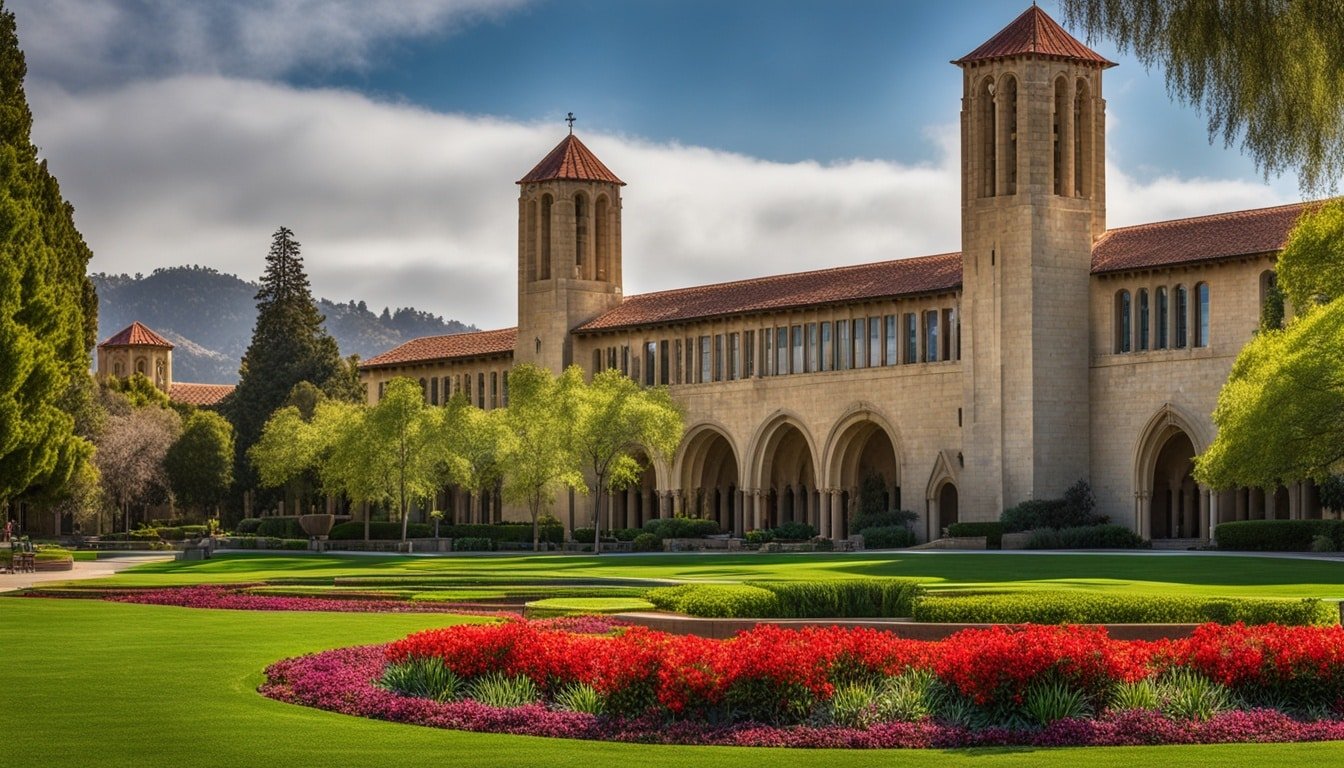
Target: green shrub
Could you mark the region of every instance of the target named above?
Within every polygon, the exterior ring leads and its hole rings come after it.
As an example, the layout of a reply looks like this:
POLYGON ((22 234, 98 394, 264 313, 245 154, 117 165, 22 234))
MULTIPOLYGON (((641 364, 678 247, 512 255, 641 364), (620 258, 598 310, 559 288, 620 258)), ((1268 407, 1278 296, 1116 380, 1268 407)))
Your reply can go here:
POLYGON ((584 683, 576 682, 566 687, 557 693, 554 700, 556 707, 560 709, 595 715, 602 715, 606 704, 605 697, 593 687, 584 683))
POLYGON ((857 531, 865 528, 886 527, 905 527, 918 519, 918 514, 907 510, 887 510, 874 512, 860 512, 855 514, 851 522, 850 529, 857 531))
POLYGON ((1219 549, 1239 551, 1311 551, 1313 537, 1324 536, 1333 540, 1337 548, 1344 542, 1344 522, 1336 520, 1255 520, 1224 523, 1215 526, 1215 536, 1219 549))
MULTIPOLYGON (((369 525, 369 536, 371 540, 401 540, 401 522, 371 521, 369 525)), ((364 521, 349 521, 333 526, 329 534, 330 540, 362 540, 364 536, 364 521)), ((408 538, 432 538, 432 525, 417 523, 409 523, 407 533, 408 538)))
POLYGON ((699 617, 722 618, 773 618, 779 616, 779 599, 772 591, 757 586, 710 584, 688 584, 670 587, 653 588, 646 592, 644 598, 658 608, 699 617))
POLYGON ((716 521, 705 519, 680 517, 651 519, 644 524, 644 530, 657 536, 661 539, 680 538, 700 538, 721 533, 719 525, 716 521))
POLYGON ((978 537, 983 536, 987 538, 987 547, 994 549, 1001 548, 1003 525, 999 522, 958 522, 948 526, 948 535, 954 537, 978 537))
POLYGON ((661 550, 661 540, 655 535, 651 533, 643 532, 633 538, 633 549, 637 552, 648 552, 661 550))
POLYGON ((1231 690, 1219 683, 1189 669, 1175 669, 1166 674, 1158 684, 1159 709, 1166 715, 1176 718, 1205 721, 1234 706, 1235 700, 1231 690))
POLYGON ((749 530, 745 535, 745 542, 750 545, 760 546, 768 543, 774 541, 774 535, 772 531, 768 529, 749 530))
POLYGON ((141 528, 127 533, 127 540, 136 541, 159 541, 161 538, 156 529, 148 528, 141 528))
POLYGON ((912 546, 917 542, 913 531, 903 526, 890 526, 877 528, 866 528, 859 531, 864 540, 864 548, 869 549, 883 549, 900 548, 912 546))
POLYGON ((238 522, 234 529, 234 533, 241 535, 255 535, 262 521, 260 518, 244 518, 238 522))
POLYGON ((307 538, 307 534, 302 530, 297 517, 290 517, 266 517, 261 519, 256 531, 256 535, 266 537, 285 538, 290 539, 307 538))
POLYGON ((771 530, 776 540, 795 541, 803 541, 808 540, 816 536, 816 530, 811 524, 791 520, 771 530))
POLYGON ((651 602, 633 597, 552 597, 526 602, 525 607, 529 617, 582 615, 607 614, 648 611, 656 608, 651 602))
POLYGON ((1312 537, 1310 548, 1312 552, 1322 553, 1338 551, 1338 547, 1335 541, 1332 537, 1318 534, 1312 537))
POLYGON ((402 663, 387 665, 378 683, 382 687, 404 696, 431 699, 437 701, 449 701, 457 698, 462 683, 457 675, 446 666, 442 658, 435 656, 429 657, 413 657, 402 663))
POLYGON ((1024 501, 1004 511, 1000 518, 1005 534, 1045 528, 1069 528, 1095 525, 1101 521, 1094 516, 1095 500, 1087 482, 1080 480, 1067 490, 1061 499, 1038 499, 1024 501))
POLYGON ((540 691, 531 679, 523 675, 507 676, 498 672, 492 672, 475 679, 468 688, 468 696, 484 705, 501 708, 512 708, 534 703, 540 698, 540 691))
POLYGON ((452 545, 454 551, 463 552, 483 552, 494 551, 495 547, 495 542, 488 538, 475 537, 453 538, 452 545))
POLYGON ((759 587, 774 593, 778 601, 778 618, 851 618, 906 617, 911 615, 915 597, 919 590, 918 582, 905 579, 877 578, 865 578, 817 582, 748 582, 747 586, 759 587))
POLYGON ((1024 547, 1027 549, 1135 549, 1151 546, 1126 526, 1113 524, 1106 524, 1054 529, 1035 529, 1024 547))
POLYGON ((1235 623, 1328 626, 1339 622, 1337 605, 1314 599, 1219 598, 1155 595, 1122 595, 1076 592, 1015 592, 991 594, 921 594, 914 600, 913 615, 915 621, 949 623, 1032 623, 1053 624, 1076 623, 1235 623))

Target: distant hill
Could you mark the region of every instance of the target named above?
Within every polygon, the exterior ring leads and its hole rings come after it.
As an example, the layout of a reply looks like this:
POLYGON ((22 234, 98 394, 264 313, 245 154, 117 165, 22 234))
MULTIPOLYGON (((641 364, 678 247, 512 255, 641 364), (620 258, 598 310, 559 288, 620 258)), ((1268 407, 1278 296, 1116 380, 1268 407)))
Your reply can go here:
MULTIPOLYGON (((99 299, 99 340, 104 340, 137 319, 173 342, 173 379, 183 382, 236 384, 240 359, 251 339, 256 313, 255 298, 259 285, 201 266, 160 268, 146 276, 91 274, 99 299)), ((326 327, 336 340, 342 355, 358 354, 364 360, 412 338, 477 330, 470 326, 411 308, 384 309, 377 315, 363 301, 333 302, 320 298, 319 311, 326 316, 326 327)))

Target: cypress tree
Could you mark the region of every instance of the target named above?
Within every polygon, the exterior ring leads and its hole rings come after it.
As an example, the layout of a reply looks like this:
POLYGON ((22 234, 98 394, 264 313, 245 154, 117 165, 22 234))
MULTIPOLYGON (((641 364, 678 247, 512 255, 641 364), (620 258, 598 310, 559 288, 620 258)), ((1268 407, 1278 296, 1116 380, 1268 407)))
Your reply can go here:
POLYGON ((71 392, 77 376, 87 376, 94 318, 89 308, 94 296, 85 274, 90 253, 73 224, 73 209, 61 198, 59 188, 31 141, 32 118, 23 88, 27 68, 18 43, 15 20, 0 1, 0 509, 17 496, 39 487, 49 494, 63 485, 92 453, 92 445, 74 434, 74 419, 60 408, 62 398, 71 392))
POLYGON ((324 317, 318 312, 302 262, 300 245, 291 230, 282 226, 274 233, 259 291, 256 296, 258 313, 251 342, 242 359, 239 384, 223 408, 235 428, 235 476, 244 489, 256 486, 257 475, 245 452, 259 439, 266 421, 276 409, 282 407, 294 385, 306 381, 326 389, 337 381, 342 369, 342 362, 336 342, 324 328, 324 317))

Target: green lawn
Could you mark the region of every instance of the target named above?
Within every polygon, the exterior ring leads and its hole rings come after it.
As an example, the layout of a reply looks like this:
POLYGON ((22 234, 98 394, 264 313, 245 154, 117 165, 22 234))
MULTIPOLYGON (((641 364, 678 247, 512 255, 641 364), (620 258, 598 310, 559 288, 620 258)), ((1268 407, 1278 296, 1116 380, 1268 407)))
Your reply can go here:
POLYGON ((441 615, 318 614, 216 611, 71 600, 0 598, 0 646, 5 682, 0 708, 6 765, 153 768, 157 766, 355 766, 373 768, 468 766, 626 767, 743 766, 976 766, 980 768, 1162 765, 1166 767, 1218 765, 1222 768, 1339 764, 1344 743, 1045 750, 1018 749, 944 752, 798 751, 629 745, 461 733, 364 720, 272 702, 254 693, 266 664, 279 658, 330 647, 386 641, 418 629, 454 622, 441 615))
POLYGON ((358 577, 432 583, 435 579, 489 583, 593 578, 728 581, 757 580, 819 580, 863 576, 893 576, 923 578, 932 588, 1065 589, 1214 596, 1344 598, 1344 560, 1312 560, 1245 556, 1141 555, 972 554, 891 552, 853 554, 772 554, 615 556, 369 557, 326 555, 237 554, 220 556, 205 562, 168 562, 141 566, 97 584, 136 585, 279 581, 330 584, 335 577, 358 577))

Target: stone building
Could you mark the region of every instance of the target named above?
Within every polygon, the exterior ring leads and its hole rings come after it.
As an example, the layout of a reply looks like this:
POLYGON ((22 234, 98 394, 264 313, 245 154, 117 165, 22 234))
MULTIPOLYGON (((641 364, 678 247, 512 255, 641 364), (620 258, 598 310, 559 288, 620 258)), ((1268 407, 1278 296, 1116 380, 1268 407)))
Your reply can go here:
MULTIPOLYGON (((1319 516, 1323 513, 1313 485, 1215 492, 1193 481, 1190 460, 1214 438, 1211 412, 1236 355, 1256 330, 1278 252, 1304 204, 1107 229, 1103 72, 1113 66, 1033 6, 985 44, 954 62, 963 72, 961 124, 962 251, 623 297, 621 181, 572 133, 519 181, 517 328, 413 340, 364 363, 360 373, 373 403, 393 376, 419 379, 431 405, 461 391, 485 409, 506 404, 508 369, 526 361, 557 371, 573 363, 591 371, 617 367, 645 386, 666 385, 686 412, 688 430, 674 457, 653 457, 641 484, 612 500, 603 525, 635 526, 654 516, 685 514, 713 517, 736 533, 793 519, 811 522, 824 536, 844 536, 862 479, 880 474, 892 505, 918 512, 920 538, 935 538, 952 521, 996 519, 1003 509, 1025 499, 1057 497, 1079 478, 1090 481, 1102 513, 1154 540, 1204 540, 1218 521, 1319 516)), ((435 502, 463 521, 513 517, 494 500, 451 489, 435 502)), ((584 500, 570 498, 553 511, 570 527, 588 525, 584 500)), ((632 268, 645 259, 667 254, 633 254, 632 268)))
POLYGON ((142 323, 135 321, 129 326, 100 343, 96 349, 96 374, 101 379, 112 377, 124 379, 137 374, 144 375, 172 400, 200 407, 213 407, 234 389, 234 385, 224 385, 174 382, 172 372, 172 352, 174 345, 142 323))

